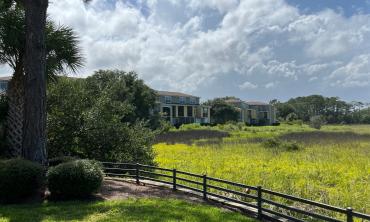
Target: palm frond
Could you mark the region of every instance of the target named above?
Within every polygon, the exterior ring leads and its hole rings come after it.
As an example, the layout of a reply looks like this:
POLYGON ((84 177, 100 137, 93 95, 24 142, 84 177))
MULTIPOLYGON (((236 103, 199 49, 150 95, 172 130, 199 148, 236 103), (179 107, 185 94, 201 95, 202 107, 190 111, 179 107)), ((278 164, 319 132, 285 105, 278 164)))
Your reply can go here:
POLYGON ((16 7, 12 7, 7 9, 3 8, 0 11, 0 64, 8 64, 14 69, 21 56, 23 56, 25 41, 25 21, 24 12, 20 9, 16 7))
POLYGON ((84 65, 84 59, 80 51, 81 51, 78 45, 78 38, 70 27, 62 26, 56 27, 52 22, 48 22, 46 30, 47 70, 48 77, 52 79, 57 75, 64 74, 70 71, 74 73, 80 68, 84 65))

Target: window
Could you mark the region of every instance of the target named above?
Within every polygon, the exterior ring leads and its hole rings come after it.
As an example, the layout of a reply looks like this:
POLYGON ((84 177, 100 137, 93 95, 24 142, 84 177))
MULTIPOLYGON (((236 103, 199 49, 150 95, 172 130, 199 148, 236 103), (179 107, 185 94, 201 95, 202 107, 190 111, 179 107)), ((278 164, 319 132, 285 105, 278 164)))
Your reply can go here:
POLYGON ((187 115, 188 117, 192 117, 193 115, 193 107, 192 106, 188 106, 187 109, 187 115))
POLYGON ((0 93, 2 91, 6 91, 7 89, 7 87, 8 83, 4 81, 1 81, 0 84, 0 93))
POLYGON ((190 97, 186 97, 186 101, 185 102, 186 104, 190 104, 190 97))
POLYGON ((171 110, 170 112, 170 107, 162 107, 162 110, 163 116, 167 117, 170 116, 171 110))
POLYGON ((263 117, 264 119, 268 119, 268 112, 263 112, 263 117))
POLYGON ((207 107, 203 107, 202 110, 202 117, 204 118, 208 118, 208 108, 207 107))
POLYGON ((250 119, 251 119, 252 115, 252 110, 247 110, 247 118, 250 119))
POLYGON ((190 99, 190 104, 198 104, 196 102, 196 98, 192 97, 190 99))
POLYGON ((171 96, 165 96, 165 103, 171 103, 171 96))
POLYGON ((178 116, 180 117, 184 117, 184 106, 178 106, 178 116))
POLYGON ((179 97, 179 102, 180 104, 184 104, 185 102, 185 97, 179 97))

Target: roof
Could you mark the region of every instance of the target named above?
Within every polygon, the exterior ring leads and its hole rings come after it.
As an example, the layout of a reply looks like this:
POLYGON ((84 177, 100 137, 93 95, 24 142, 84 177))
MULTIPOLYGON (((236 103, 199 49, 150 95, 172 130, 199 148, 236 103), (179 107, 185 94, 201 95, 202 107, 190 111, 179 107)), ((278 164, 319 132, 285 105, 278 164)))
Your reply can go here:
POLYGON ((246 104, 251 105, 271 105, 269 104, 264 102, 256 101, 246 101, 246 104))
POLYGON ((187 97, 192 97, 199 98, 199 97, 188 94, 183 93, 179 92, 162 91, 156 91, 157 94, 163 96, 172 96, 187 97))
POLYGON ((0 82, 1 80, 10 81, 12 77, 13 76, 7 76, 1 77, 0 75, 0 82))
POLYGON ((237 103, 244 102, 242 100, 238 99, 228 99, 224 101, 227 103, 237 103))

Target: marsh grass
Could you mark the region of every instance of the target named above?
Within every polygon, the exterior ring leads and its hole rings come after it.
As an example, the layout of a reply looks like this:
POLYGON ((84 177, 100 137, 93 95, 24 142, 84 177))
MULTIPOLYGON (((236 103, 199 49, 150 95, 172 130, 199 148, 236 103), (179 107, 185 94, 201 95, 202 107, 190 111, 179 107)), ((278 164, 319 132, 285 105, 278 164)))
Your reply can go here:
POLYGON ((218 139, 218 140, 231 135, 227 132, 225 132, 217 130, 201 129, 197 129, 199 130, 184 130, 172 131, 158 135, 156 138, 155 142, 158 143, 163 143, 172 144, 179 143, 188 144, 192 144, 194 141, 202 139, 218 139))
MULTIPOLYGON (((157 155, 156 160, 160 166, 177 169, 229 180, 251 185, 260 185, 269 189, 341 207, 352 206, 355 210, 370 214, 370 126, 325 126, 319 131, 312 129, 305 125, 300 126, 281 125, 283 126, 247 127, 229 132, 231 136, 218 141, 208 143, 204 140, 190 144, 174 144, 170 145, 162 143, 154 145, 157 155), (280 137, 287 141, 295 141, 300 145, 300 149, 294 151, 270 149, 266 149, 263 144, 266 139, 280 137)), ((302 204, 302 208, 308 207, 302 204)), ((287 203, 293 205, 298 203, 287 203)))
POLYGON ((295 132, 281 135, 279 138, 283 140, 293 141, 297 141, 301 143, 309 144, 326 143, 350 143, 358 141, 366 142, 370 142, 370 134, 360 134, 353 132, 349 131, 337 132, 313 131, 311 132, 295 132))

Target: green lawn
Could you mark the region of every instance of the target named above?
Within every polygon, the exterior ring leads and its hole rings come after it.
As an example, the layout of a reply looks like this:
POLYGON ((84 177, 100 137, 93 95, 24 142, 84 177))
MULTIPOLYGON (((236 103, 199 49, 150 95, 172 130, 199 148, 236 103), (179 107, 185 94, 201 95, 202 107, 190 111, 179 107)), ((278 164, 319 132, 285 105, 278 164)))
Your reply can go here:
POLYGON ((285 193, 322 202, 341 207, 351 206, 358 211, 370 213, 370 125, 359 125, 355 126, 347 125, 332 125, 323 127, 320 131, 310 128, 306 125, 291 125, 256 127, 247 127, 239 125, 224 125, 208 129, 219 129, 229 131, 232 136, 215 142, 205 140, 200 142, 196 142, 191 145, 185 144, 167 144, 163 143, 155 145, 156 161, 161 167, 172 168, 211 176, 252 185, 261 185, 266 188, 285 193), (266 138, 277 137, 284 135, 291 135, 299 131, 301 136, 296 139, 301 149, 295 151, 291 151, 278 148, 266 148, 262 143, 266 138))
POLYGON ((50 203, 26 205, 14 205, 0 206, 0 222, 15 222, 30 221, 34 222, 63 221, 84 221, 88 222, 129 221, 151 222, 174 221, 192 221, 196 222, 211 221, 217 221, 254 222, 255 220, 247 218, 239 213, 227 211, 223 209, 204 204, 196 204, 174 199, 132 199, 130 200, 103 201, 93 202, 78 202, 80 201, 68 202, 50 203))

